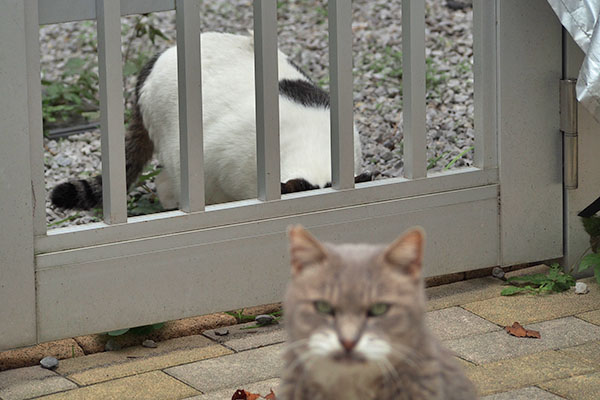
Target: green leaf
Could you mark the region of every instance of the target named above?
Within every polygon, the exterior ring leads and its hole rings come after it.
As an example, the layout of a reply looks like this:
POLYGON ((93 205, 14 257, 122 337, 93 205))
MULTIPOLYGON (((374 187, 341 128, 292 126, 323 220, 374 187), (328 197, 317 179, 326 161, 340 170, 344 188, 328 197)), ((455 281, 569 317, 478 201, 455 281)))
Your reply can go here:
POLYGON ((123 67, 123 74, 125 77, 130 76, 131 76, 137 73, 138 71, 137 65, 132 61, 127 61, 123 67))
POLYGON ((86 63, 87 62, 83 59, 78 57, 73 57, 75 58, 70 58, 65 65, 65 76, 69 76, 77 74, 82 70, 86 63))
POLYGON ((131 332, 137 335, 145 335, 150 333, 163 327, 164 326, 164 322, 160 323, 158 323, 150 325, 147 325, 131 328, 131 332))
POLYGON ((163 327, 166 324, 163 322, 159 323, 156 323, 151 325, 154 330, 157 330, 163 327))
POLYGON ((152 170, 151 172, 144 174, 141 175, 138 180, 137 185, 141 185, 150 179, 157 175, 161 172, 161 168, 157 168, 156 170, 152 170))
POLYGON ((600 236, 600 217, 596 216, 593 216, 588 218, 582 217, 581 219, 585 230, 591 237, 600 236))
POLYGON ((151 200, 151 196, 146 195, 142 197, 136 201, 132 203, 132 207, 129 210, 129 216, 145 215, 160 212, 164 210, 159 201, 155 201, 151 200))
POLYGON ((58 221, 56 221, 47 225, 47 228, 61 224, 61 223, 74 220, 80 217, 80 214, 78 213, 73 215, 72 215, 58 221))
POLYGON ((157 36, 165 40, 169 39, 158 29, 151 25, 148 25, 148 32, 149 38, 153 45, 155 42, 155 37, 157 36))
POLYGON ((536 274, 521 276, 512 277, 507 279, 508 282, 517 282, 528 283, 538 285, 544 284, 543 283, 548 280, 548 276, 544 274, 539 273, 537 274, 536 274))
POLYGON ((511 286, 506 288, 501 291, 501 295, 504 296, 509 296, 522 292, 526 291, 526 289, 519 287, 515 286, 511 286))
POLYGON ((129 328, 124 328, 126 329, 121 329, 108 332, 107 334, 110 336, 119 336, 124 334, 128 332, 129 330, 129 328))
POLYGON ((443 171, 447 171, 448 170, 461 158, 466 154, 474 149, 474 146, 470 146, 464 150, 459 154, 452 159, 443 169, 443 171))
POLYGON ((600 265, 600 254, 593 253, 585 256, 581 261, 578 271, 580 272, 588 269, 593 266, 597 266, 600 265))

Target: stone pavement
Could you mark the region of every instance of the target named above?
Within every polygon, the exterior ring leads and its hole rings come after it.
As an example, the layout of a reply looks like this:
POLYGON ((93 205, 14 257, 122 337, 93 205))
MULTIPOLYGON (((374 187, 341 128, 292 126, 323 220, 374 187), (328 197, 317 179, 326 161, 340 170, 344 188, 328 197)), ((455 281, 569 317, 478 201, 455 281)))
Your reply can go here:
MULTIPOLYGON (((590 278, 584 279, 591 291, 586 295, 577 295, 572 292, 542 296, 528 296, 500 297, 502 285, 498 280, 488 277, 429 288, 428 321, 433 330, 456 355, 485 400, 544 399, 600 399, 600 287, 590 278), (541 339, 515 338, 503 331, 502 326, 516 322, 541 332, 541 339)), ((53 372, 37 366, 0 372, 0 400, 38 399, 54 400, 165 399, 228 400, 238 387, 266 395, 272 387, 276 390, 281 362, 279 357, 285 337, 281 326, 247 330, 248 324, 209 331, 197 335, 159 342, 156 349, 136 347, 61 360, 58 368, 53 372)))

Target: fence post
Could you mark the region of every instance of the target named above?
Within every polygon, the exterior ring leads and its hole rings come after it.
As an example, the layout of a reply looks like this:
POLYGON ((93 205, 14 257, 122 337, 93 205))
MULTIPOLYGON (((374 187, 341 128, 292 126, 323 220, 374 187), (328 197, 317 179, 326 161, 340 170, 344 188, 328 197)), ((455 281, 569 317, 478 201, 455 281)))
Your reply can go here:
POLYGON ((180 166, 181 176, 180 209, 187 212, 203 211, 205 206, 204 175, 203 154, 202 99, 201 64, 200 20, 200 5, 198 0, 176 0, 176 7, 178 74, 180 143, 180 166))
MULTIPOLYGON (((0 54, 11 56, 1 58, 0 65, 0 143, 0 220, 2 224, 0 231, 0 319, 0 350, 32 344, 36 342, 36 311, 33 232, 33 185, 30 161, 30 127, 28 97, 28 89, 27 46, 26 25, 33 23, 37 24, 37 1, 4 0, 0 1, 0 38, 0 54)), ((44 198, 36 200, 44 202, 44 198)))
POLYGON ((277 42, 277 3, 273 0, 254 0, 254 30, 256 101, 257 167, 257 186, 258 198, 264 201, 277 200, 281 197, 280 174, 279 110, 277 42))
POLYGON ((403 91, 404 173, 405 177, 410 179, 423 178, 427 176, 425 111, 426 107, 425 95, 426 87, 425 71, 426 67, 425 48, 425 6, 423 0, 404 0, 402 4, 403 50, 403 91))
POLYGON ((331 152, 332 174, 332 187, 336 189, 350 189, 354 187, 354 147, 353 124, 353 86, 352 63, 352 4, 350 0, 329 0, 329 37, 331 97, 331 152))
POLYGON ((96 0, 96 5, 98 40, 98 60, 100 103, 101 140, 102 168, 103 194, 103 213, 105 222, 110 224, 117 223, 123 223, 127 221, 127 192, 125 172, 124 110, 123 99, 121 48, 120 0, 96 0))

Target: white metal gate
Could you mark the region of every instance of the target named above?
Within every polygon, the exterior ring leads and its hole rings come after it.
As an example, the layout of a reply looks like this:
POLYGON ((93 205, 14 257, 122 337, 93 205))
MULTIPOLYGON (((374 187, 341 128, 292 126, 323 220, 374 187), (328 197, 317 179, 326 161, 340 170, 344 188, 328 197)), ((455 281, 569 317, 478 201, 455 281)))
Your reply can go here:
POLYGON ((388 241, 413 224, 423 225, 427 232, 426 275, 431 276, 497 265, 508 265, 562 256, 562 185, 558 87, 561 76, 561 27, 545 0, 474 0, 475 167, 427 175, 425 149, 425 51, 424 1, 404 0, 402 8, 404 32, 404 146, 406 177, 353 185, 352 127, 351 6, 348 0, 329 0, 332 107, 332 156, 333 188, 280 196, 277 112, 277 82, 273 71, 276 43, 276 0, 255 0, 255 46, 257 50, 257 150, 260 199, 210 206, 204 205, 201 159, 190 155, 202 154, 201 115, 198 1, 189 0, 0 0, 0 307, 0 350, 59 338, 140 325, 235 308, 280 301, 288 276, 286 226, 300 222, 321 238, 334 241, 388 241), (44 198, 38 24, 96 18, 98 22, 105 222, 46 232, 44 198), (182 159, 183 210, 140 217, 126 218, 120 40, 120 15, 177 8, 179 68, 182 159))

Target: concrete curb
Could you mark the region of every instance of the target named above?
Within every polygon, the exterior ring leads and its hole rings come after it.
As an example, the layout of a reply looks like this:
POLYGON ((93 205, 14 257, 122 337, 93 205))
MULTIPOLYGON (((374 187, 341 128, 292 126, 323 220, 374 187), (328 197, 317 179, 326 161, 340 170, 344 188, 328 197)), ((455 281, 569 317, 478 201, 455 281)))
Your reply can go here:
MULTIPOLYGON (((166 322, 164 327, 157 331, 147 335, 126 334, 121 336, 111 337, 105 334, 97 334, 80 336, 73 338, 43 343, 32 346, 0 352, 0 371, 37 365, 42 358, 50 356, 60 359, 72 358, 105 351, 106 342, 111 338, 119 348, 124 348, 139 345, 145 340, 149 339, 159 342, 175 338, 200 334, 204 331, 237 324, 239 323, 234 317, 225 313, 216 313, 207 315, 166 322)), ((245 308, 244 315, 253 315, 266 314, 281 310, 281 303, 245 308)))

